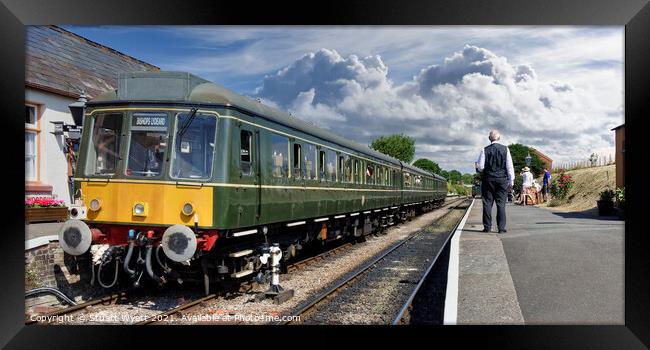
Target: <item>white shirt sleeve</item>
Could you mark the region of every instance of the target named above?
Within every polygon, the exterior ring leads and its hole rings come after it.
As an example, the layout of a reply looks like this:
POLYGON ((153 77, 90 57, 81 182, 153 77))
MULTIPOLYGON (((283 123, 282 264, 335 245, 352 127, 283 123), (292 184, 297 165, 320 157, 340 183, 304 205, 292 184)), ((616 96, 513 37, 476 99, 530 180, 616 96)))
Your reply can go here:
POLYGON ((508 180, 510 185, 513 186, 514 184, 514 168, 509 148, 505 148, 507 149, 507 158, 506 163, 508 180))
POLYGON ((484 149, 482 149, 476 162, 479 171, 483 171, 485 163, 485 158, 484 149))

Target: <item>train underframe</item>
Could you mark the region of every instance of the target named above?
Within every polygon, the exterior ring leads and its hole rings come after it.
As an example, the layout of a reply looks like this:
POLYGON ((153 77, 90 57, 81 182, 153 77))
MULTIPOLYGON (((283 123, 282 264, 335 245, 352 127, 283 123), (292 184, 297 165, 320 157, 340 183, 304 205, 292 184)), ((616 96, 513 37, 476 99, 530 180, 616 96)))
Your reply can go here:
MULTIPOLYGON (((274 272, 285 271, 288 263, 301 257, 307 250, 348 241, 362 241, 366 235, 381 233, 389 227, 407 220, 438 207, 445 202, 441 199, 318 218, 227 231, 190 229, 186 226, 182 226, 182 233, 168 233, 175 227, 139 227, 127 225, 105 224, 92 225, 90 229, 92 244, 89 250, 92 257, 92 285, 96 281, 102 288, 111 288, 117 285, 131 285, 136 287, 153 282, 158 285, 189 282, 202 284, 206 296, 214 286, 238 285, 245 281, 273 284, 274 272)), ((62 230, 60 239, 64 246, 79 240, 74 230, 62 230)))

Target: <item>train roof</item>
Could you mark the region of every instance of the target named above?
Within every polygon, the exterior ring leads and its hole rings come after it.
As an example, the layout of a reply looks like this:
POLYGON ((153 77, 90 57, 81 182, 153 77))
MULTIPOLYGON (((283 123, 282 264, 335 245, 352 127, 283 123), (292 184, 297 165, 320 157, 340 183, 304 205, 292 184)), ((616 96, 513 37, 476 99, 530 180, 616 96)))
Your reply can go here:
POLYGON ((295 117, 287 113, 236 93, 222 86, 186 72, 178 72, 163 71, 159 72, 139 72, 119 73, 118 78, 118 89, 107 92, 88 102, 89 106, 96 104, 104 104, 110 102, 139 101, 144 102, 175 102, 205 104, 216 104, 234 107, 300 131, 345 147, 374 157, 396 165, 402 164, 409 171, 442 179, 442 177, 412 166, 370 148, 344 138, 295 117))

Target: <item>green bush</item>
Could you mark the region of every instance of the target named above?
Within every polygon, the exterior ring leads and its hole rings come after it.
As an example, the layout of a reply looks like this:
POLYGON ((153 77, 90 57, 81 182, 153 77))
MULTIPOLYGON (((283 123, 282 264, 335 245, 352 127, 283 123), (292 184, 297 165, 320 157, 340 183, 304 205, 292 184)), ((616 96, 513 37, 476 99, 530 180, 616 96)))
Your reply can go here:
POLYGON ((624 205, 625 201, 625 187, 621 187, 616 189, 615 194, 616 201, 619 205, 624 205))
POLYGON ((614 191, 610 189, 607 189, 600 192, 600 200, 603 201, 613 201, 615 197, 615 193, 614 191))

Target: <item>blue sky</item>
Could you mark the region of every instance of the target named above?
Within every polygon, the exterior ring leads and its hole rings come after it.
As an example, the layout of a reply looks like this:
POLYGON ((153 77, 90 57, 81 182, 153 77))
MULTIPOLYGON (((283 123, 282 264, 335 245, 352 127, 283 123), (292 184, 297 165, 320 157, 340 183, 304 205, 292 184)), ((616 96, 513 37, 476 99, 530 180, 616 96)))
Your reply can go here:
POLYGON ((488 130, 495 127, 501 129, 504 143, 520 142, 537 147, 556 161, 586 160, 593 151, 602 154, 613 153, 613 133, 609 129, 623 123, 623 27, 497 27, 483 26, 441 27, 437 26, 345 27, 227 27, 211 26, 177 27, 150 26, 140 27, 90 27, 64 26, 70 31, 167 70, 189 71, 243 94, 260 98, 265 102, 363 144, 367 144, 377 135, 401 132, 416 138, 416 157, 431 158, 445 168, 471 172, 473 158, 486 143, 488 130))

